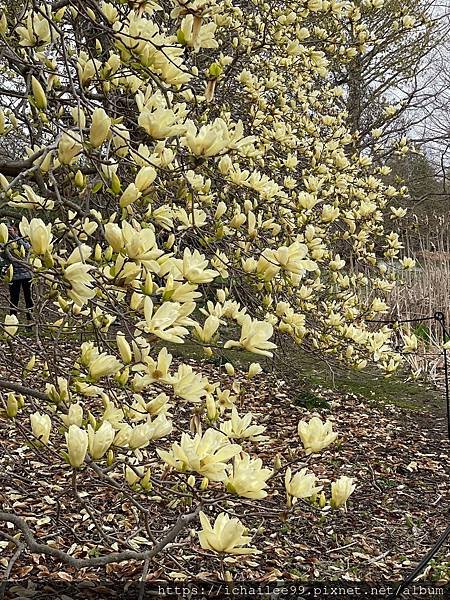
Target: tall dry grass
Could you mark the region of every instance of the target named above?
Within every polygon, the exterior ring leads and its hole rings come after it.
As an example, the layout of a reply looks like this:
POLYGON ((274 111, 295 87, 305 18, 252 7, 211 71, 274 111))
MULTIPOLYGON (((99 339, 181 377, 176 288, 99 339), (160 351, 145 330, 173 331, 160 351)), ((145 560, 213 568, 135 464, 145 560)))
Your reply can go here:
MULTIPOLYGON (((411 270, 396 270, 397 285, 387 297, 389 312, 381 318, 388 320, 419 320, 404 325, 408 332, 416 335, 420 341, 418 353, 405 356, 413 371, 424 375, 426 379, 435 383, 443 383, 442 327, 432 318, 437 312, 443 312, 447 328, 450 332, 450 220, 449 216, 424 217, 420 223, 410 222, 408 227, 399 233, 404 247, 404 254, 415 259, 417 265, 411 270)), ((368 305, 373 297, 373 290, 367 298, 368 305)))
POLYGON ((398 274, 399 283, 390 296, 389 300, 391 316, 395 318, 418 318, 430 316, 439 311, 445 315, 447 323, 450 323, 450 222, 442 216, 435 218, 426 218, 425 222, 418 231, 406 230, 401 235, 406 254, 416 259, 416 268, 410 271, 406 271, 398 274))

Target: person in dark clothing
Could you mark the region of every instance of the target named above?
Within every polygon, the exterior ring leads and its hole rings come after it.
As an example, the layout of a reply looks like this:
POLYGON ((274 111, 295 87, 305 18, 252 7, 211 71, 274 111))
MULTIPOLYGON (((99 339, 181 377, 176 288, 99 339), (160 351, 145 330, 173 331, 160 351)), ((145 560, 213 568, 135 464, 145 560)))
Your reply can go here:
POLYGON ((8 228, 9 234, 9 238, 12 243, 8 243, 8 251, 6 257, 6 263, 13 266, 13 273, 11 281, 9 285, 10 299, 10 315, 17 315, 20 298, 20 293, 22 289, 27 311, 27 320, 32 321, 31 309, 33 308, 32 287, 32 272, 27 264, 26 259, 21 257, 19 253, 20 247, 23 247, 27 252, 30 248, 30 244, 24 239, 19 236, 19 232, 17 226, 11 226, 8 228))

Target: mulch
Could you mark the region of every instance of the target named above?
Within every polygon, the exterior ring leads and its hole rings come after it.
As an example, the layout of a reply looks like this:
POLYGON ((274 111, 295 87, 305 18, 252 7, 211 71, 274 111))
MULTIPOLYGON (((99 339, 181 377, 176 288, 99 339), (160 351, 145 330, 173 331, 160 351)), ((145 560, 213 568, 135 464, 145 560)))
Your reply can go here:
MULTIPOLYGON (((431 406, 423 411, 408 410, 321 388, 313 388, 314 394, 325 401, 326 407, 308 410, 294 402, 288 384, 269 374, 248 381, 242 373, 236 372, 244 393, 237 404, 240 415, 251 410, 255 422, 266 427, 270 441, 242 444, 245 450, 260 457, 265 466, 272 466, 277 453, 283 466, 290 462, 294 472, 306 464, 320 479, 326 494, 330 497, 330 482, 343 474, 355 478, 358 487, 343 510, 320 510, 307 502, 299 501, 291 511, 286 510, 284 486, 284 467, 270 482, 269 496, 261 501, 247 500, 224 494, 222 484, 210 484, 206 496, 212 503, 204 510, 214 516, 222 511, 239 517, 249 530, 253 546, 263 553, 255 556, 220 558, 201 549, 194 532, 200 526, 196 521, 150 563, 146 580, 212 580, 222 577, 224 569, 229 571, 235 581, 290 581, 337 580, 350 582, 363 581, 400 581, 411 572, 449 524, 449 449, 443 403, 440 411, 431 406), (316 415, 332 420, 340 438, 318 455, 305 457, 297 432, 298 421, 316 415)), ((9 421, 0 419, 0 509, 24 515, 39 542, 54 545, 79 558, 102 555, 108 551, 87 511, 70 492, 70 470, 55 464, 18 440, 9 421)), ((87 501, 97 521, 119 550, 129 547, 142 550, 152 547, 141 521, 125 495, 104 486, 93 474, 86 471, 78 482, 80 495, 87 501)), ((142 573, 142 564, 130 561, 79 572, 46 556, 31 555, 25 551, 15 561, 10 578, 16 581, 36 580, 70 582, 80 579, 93 582, 138 580, 142 573)), ((160 539, 181 513, 192 509, 172 501, 157 488, 139 496, 139 501, 148 508, 151 528, 156 538, 160 539)), ((169 487, 185 481, 187 476, 164 472, 153 448, 167 448, 188 426, 192 405, 183 405, 175 400, 174 421, 178 429, 169 438, 156 442, 149 452, 154 471, 169 487)), ((419 578, 423 581, 450 582, 450 555, 447 543, 419 578)), ((16 549, 14 544, 2 540, 2 532, 15 535, 14 529, 0 523, 0 565, 6 568, 16 549)), ((187 360, 215 380, 217 368, 187 360)), ((223 374, 222 389, 231 384, 231 378, 223 374)))

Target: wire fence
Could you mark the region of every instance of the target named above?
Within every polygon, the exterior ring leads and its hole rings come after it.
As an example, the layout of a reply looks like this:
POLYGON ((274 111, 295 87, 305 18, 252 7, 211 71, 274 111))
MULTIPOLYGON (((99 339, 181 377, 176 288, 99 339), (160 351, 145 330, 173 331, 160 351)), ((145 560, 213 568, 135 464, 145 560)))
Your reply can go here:
MULTIPOLYGON (((374 320, 368 321, 384 324, 399 325, 403 323, 422 323, 426 321, 433 321, 441 328, 443 345, 442 350, 444 374, 444 386, 447 429, 447 435, 450 443, 450 391, 449 374, 448 351, 445 347, 445 343, 450 340, 450 334, 447 328, 444 312, 436 311, 432 316, 428 316, 416 318, 385 320, 374 320)), ((436 542, 411 573, 405 578, 388 599, 393 600, 397 598, 401 598, 402 593, 409 587, 426 568, 444 545, 450 537, 450 523, 436 542)))

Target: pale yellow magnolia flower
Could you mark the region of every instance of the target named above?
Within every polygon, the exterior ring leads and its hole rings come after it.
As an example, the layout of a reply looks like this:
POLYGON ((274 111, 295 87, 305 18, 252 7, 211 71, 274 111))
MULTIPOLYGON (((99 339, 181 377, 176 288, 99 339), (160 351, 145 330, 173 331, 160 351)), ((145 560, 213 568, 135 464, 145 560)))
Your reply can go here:
POLYGON ((321 490, 323 486, 315 486, 316 480, 316 475, 307 472, 307 468, 303 468, 292 477, 292 473, 290 467, 286 468, 285 481, 285 487, 288 494, 293 497, 298 498, 309 498, 321 490))
POLYGON ((232 416, 230 420, 225 422, 220 425, 220 430, 231 439, 247 439, 254 442, 266 441, 269 437, 261 435, 266 429, 264 426, 252 425, 251 424, 253 417, 252 413, 247 413, 241 418, 238 414, 236 407, 232 406, 232 416))
POLYGON ((43 88, 38 80, 37 80, 33 75, 31 79, 32 91, 36 105, 40 110, 45 110, 47 106, 47 98, 43 88))
POLYGON ((122 194, 120 198, 119 203, 120 207, 123 208, 128 206, 135 202, 135 201, 141 197, 142 193, 136 186, 134 183, 130 183, 122 194))
POLYGON ((156 361, 150 357, 145 358, 145 362, 147 374, 144 377, 146 384, 151 383, 155 381, 159 381, 163 383, 171 383, 172 380, 169 374, 169 369, 172 362, 172 356, 168 351, 166 347, 165 347, 160 350, 156 361))
POLYGON ((197 53, 200 48, 218 48, 218 42, 214 39, 214 35, 217 25, 212 21, 206 24, 202 24, 201 17, 195 16, 192 14, 188 14, 182 21, 178 36, 181 41, 188 46, 193 48, 197 53))
POLYGON ((413 269, 415 266, 416 265, 415 260, 409 257, 408 257, 401 259, 400 263, 401 263, 404 269, 413 269))
POLYGON ((414 334, 408 335, 404 334, 403 337, 403 351, 406 352, 414 352, 417 350, 418 346, 418 339, 414 334))
POLYGON ((124 248, 125 242, 123 237, 121 228, 115 223, 107 223, 104 228, 105 230, 105 237, 108 242, 115 252, 120 252, 124 248))
POLYGON ((17 332, 19 323, 18 319, 16 315, 6 315, 4 319, 4 331, 10 336, 14 336, 17 332))
POLYGON ((37 254, 44 255, 49 249, 52 238, 51 228, 51 224, 46 225, 41 219, 34 218, 29 222, 28 234, 33 251, 37 254))
POLYGON ((267 480, 272 474, 272 470, 267 468, 263 468, 263 464, 260 458, 253 459, 246 453, 242 453, 234 458, 230 474, 225 482, 225 486, 228 491, 242 497, 253 499, 261 499, 267 496, 266 487, 267 489, 267 480))
POLYGON ((141 192, 149 188, 155 179, 157 174, 156 170, 151 166, 146 166, 141 168, 137 175, 136 175, 134 184, 137 189, 141 192))
POLYGON ((58 159, 61 164, 71 165, 81 153, 83 149, 82 141, 80 133, 77 131, 70 131, 62 134, 58 146, 58 159))
POLYGON ((116 342, 122 361, 126 364, 131 363, 133 357, 131 347, 125 337, 124 333, 119 331, 116 335, 116 342))
POLYGON ((8 227, 6 224, 7 223, 1 223, 0 226, 0 243, 2 244, 6 244, 8 240, 9 236, 8 227))
POLYGON ((332 496, 331 497, 331 504, 333 508, 338 508, 345 504, 346 501, 356 488, 352 478, 345 476, 341 476, 339 479, 331 483, 332 496))
POLYGON ((25 24, 16 28, 16 33, 19 35, 20 39, 19 45, 24 47, 43 46, 50 43, 52 34, 48 20, 47 15, 40 15, 34 12, 28 12, 25 24))
POLYGON ((138 120, 138 124, 152 137, 158 140, 163 140, 184 133, 185 129, 184 125, 180 121, 181 114, 176 113, 170 109, 160 107, 155 110, 151 110, 145 107, 140 113, 138 120))
POLYGON ((64 265, 68 266, 75 263, 79 263, 79 262, 83 263, 91 256, 92 252, 92 248, 85 244, 80 244, 74 249, 66 261, 64 265))
POLYGON ((224 366, 224 367, 226 371, 229 376, 233 376, 235 375, 235 371, 234 366, 230 363, 226 363, 224 366))
POLYGON ((122 425, 122 421, 124 417, 124 411, 119 407, 118 407, 112 402, 108 399, 104 399, 103 402, 105 407, 102 418, 103 421, 107 421, 111 424, 114 429, 120 429, 122 425))
POLYGON ((89 453, 92 459, 96 460, 102 458, 104 454, 108 451, 115 437, 115 432, 112 426, 108 421, 104 421, 97 431, 94 430, 91 425, 88 425, 88 443, 89 453))
POLYGON ((36 412, 29 416, 32 429, 34 436, 40 440, 44 445, 48 444, 50 434, 51 430, 51 419, 47 414, 43 414, 36 412))
POLYGON ((66 427, 70 427, 71 425, 75 425, 79 427, 81 426, 83 418, 83 407, 78 403, 69 405, 68 415, 62 415, 61 418, 64 423, 66 427))
POLYGON ((81 467, 85 459, 88 446, 88 433, 75 424, 71 424, 68 431, 65 435, 68 452, 69 461, 72 467, 77 468, 81 467))
POLYGON ((269 323, 262 321, 253 320, 249 315, 245 315, 242 320, 241 325, 241 336, 239 341, 234 341, 230 340, 225 343, 224 348, 241 347, 250 352, 270 357, 274 354, 268 350, 278 347, 273 343, 268 341, 273 334, 273 326, 269 323))
POLYGON ((180 365, 176 374, 172 377, 170 382, 173 387, 174 394, 183 399, 190 402, 200 402, 201 400, 207 393, 206 389, 208 384, 208 380, 198 373, 195 373, 190 365, 183 364, 180 365))
POLYGON ((164 302, 154 313, 154 306, 151 298, 147 296, 144 302, 145 330, 169 342, 182 343, 185 336, 189 333, 186 328, 175 324, 180 316, 181 305, 176 302, 164 302))
POLYGON ((106 113, 104 109, 99 107, 95 109, 92 115, 92 120, 90 130, 90 141, 91 145, 95 148, 101 146, 108 136, 110 130, 111 124, 111 120, 106 113))
POLYGON ((64 277, 71 285, 72 290, 69 290, 68 294, 74 301, 77 305, 81 306, 87 302, 91 298, 95 297, 95 289, 93 285, 94 280, 88 272, 94 268, 93 266, 77 262, 68 266, 64 270, 64 277))
POLYGON ((209 550, 220 553, 242 555, 260 553, 255 548, 244 548, 244 546, 250 543, 251 539, 249 536, 243 535, 246 531, 244 526, 238 518, 231 518, 225 513, 220 513, 216 519, 213 528, 208 518, 202 511, 199 514, 202 530, 197 533, 201 547, 206 550, 209 550))
POLYGON ((211 157, 221 153, 227 148, 229 135, 228 127, 222 119, 218 118, 212 123, 203 126, 198 130, 194 123, 189 120, 186 125, 186 135, 181 140, 182 144, 186 146, 194 155, 211 157))
POLYGON ((212 340, 218 329, 220 324, 220 320, 214 315, 210 315, 206 320, 202 329, 198 323, 194 324, 196 334, 201 342, 208 343, 212 340))
POLYGON ((184 278, 190 283, 198 284, 211 282, 216 277, 220 274, 216 271, 211 269, 207 269, 208 262, 203 255, 196 250, 192 253, 189 248, 185 248, 183 256, 182 267, 181 272, 184 278))
POLYGON ((308 423, 304 421, 300 421, 298 425, 298 434, 301 439, 307 455, 319 452, 334 442, 338 435, 337 433, 333 433, 332 428, 333 427, 332 422, 328 420, 324 423, 317 417, 312 417, 308 423))
POLYGON ((128 443, 129 447, 133 449, 142 448, 148 445, 151 440, 157 440, 168 435, 172 432, 172 422, 166 418, 165 414, 159 414, 153 422, 149 417, 147 422, 133 427, 129 434, 128 443))
POLYGON ((263 370, 260 364, 258 363, 251 363, 248 370, 247 375, 247 379, 251 379, 262 372, 263 370))
MULTIPOLYGON (((221 388, 217 388, 216 392, 217 400, 217 404, 221 413, 222 413, 226 410, 232 409, 237 398, 232 394, 230 389, 226 389, 222 391, 221 388)), ((233 391, 237 391, 233 387, 233 391)))
POLYGON ((227 478, 226 469, 226 462, 238 454, 241 450, 241 446, 230 443, 227 437, 223 434, 209 427, 203 435, 197 434, 192 438, 184 432, 182 435, 180 444, 174 443, 170 451, 158 450, 157 451, 162 460, 180 472, 191 471, 196 472, 212 481, 223 481, 227 478))
POLYGON ((113 356, 105 353, 102 353, 90 362, 89 367, 89 377, 95 381, 103 377, 115 374, 120 370, 123 365, 113 356))

